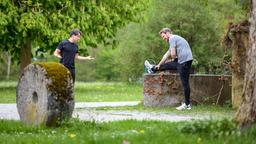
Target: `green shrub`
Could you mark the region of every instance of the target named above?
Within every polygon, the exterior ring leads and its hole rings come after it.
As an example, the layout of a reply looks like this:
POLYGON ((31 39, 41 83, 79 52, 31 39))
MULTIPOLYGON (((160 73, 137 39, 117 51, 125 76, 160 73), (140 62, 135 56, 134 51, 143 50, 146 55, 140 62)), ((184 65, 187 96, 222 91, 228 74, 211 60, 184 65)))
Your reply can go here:
POLYGON ((201 134, 205 134, 209 135, 213 137, 217 137, 233 135, 238 135, 240 134, 239 130, 236 125, 233 121, 226 119, 222 119, 224 120, 209 120, 205 121, 202 120, 194 121, 191 123, 187 123, 179 128, 179 130, 183 133, 189 133, 194 134, 196 133, 201 134))

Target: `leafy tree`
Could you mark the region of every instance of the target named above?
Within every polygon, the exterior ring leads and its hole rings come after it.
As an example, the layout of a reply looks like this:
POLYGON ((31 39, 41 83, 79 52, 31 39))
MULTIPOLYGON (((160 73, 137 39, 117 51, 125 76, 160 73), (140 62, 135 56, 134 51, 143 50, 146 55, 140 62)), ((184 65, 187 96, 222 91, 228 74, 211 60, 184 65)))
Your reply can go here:
POLYGON ((7 52, 1 52, 0 55, 0 80, 12 80, 17 79, 17 72, 18 74, 16 63, 13 63, 11 59, 11 55, 7 52))
POLYGON ((224 53, 224 49, 221 45, 221 36, 225 33, 227 24, 231 21, 237 21, 243 17, 244 17, 243 12, 240 5, 235 3, 233 0, 215 0, 211 1, 197 0, 192 1, 190 0, 179 1, 173 0, 151 0, 149 4, 149 8, 147 12, 146 21, 139 24, 130 24, 124 29, 120 31, 117 37, 120 41, 118 46, 119 52, 117 51, 114 57, 119 60, 121 78, 126 80, 130 78, 137 79, 141 77, 143 70, 143 63, 145 59, 150 59, 151 61, 158 62, 162 57, 168 48, 168 44, 161 39, 158 33, 161 28, 166 27, 170 27, 174 32, 174 33, 182 36, 188 40, 192 48, 194 59, 194 65, 196 60, 198 62, 196 66, 197 72, 206 73, 222 73, 221 67, 221 63, 224 53))
POLYGON ((255 34, 256 28, 256 12, 255 14, 256 8, 256 0, 250 0, 249 2, 245 4, 246 8, 250 9, 250 16, 249 23, 250 21, 249 40, 249 45, 247 49, 246 50, 246 57, 247 57, 246 61, 246 65, 244 83, 243 93, 242 98, 242 102, 238 111, 237 112, 235 120, 236 120, 242 129, 252 127, 252 125, 255 125, 256 121, 256 91, 255 93, 256 87, 256 60, 255 62, 256 54, 256 50, 255 52, 256 46, 256 32, 255 34))
POLYGON ((118 66, 118 62, 117 59, 113 58, 113 56, 115 52, 115 50, 112 50, 109 45, 109 47, 105 48, 106 47, 99 49, 100 53, 97 54, 96 69, 96 73, 97 75, 95 77, 100 80, 104 80, 111 81, 116 80, 120 75, 120 74, 117 67, 118 66))
MULTIPOLYGON (((31 62, 31 53, 32 47, 36 47, 42 52, 50 51, 52 52, 60 41, 68 37, 68 33, 71 29, 76 28, 80 29, 83 34, 82 40, 80 42, 80 47, 90 46, 95 47, 100 43, 106 44, 112 42, 109 38, 114 37, 117 29, 123 26, 130 21, 138 21, 141 17, 142 12, 146 7, 147 0, 131 0, 127 1, 117 0, 89 0, 85 1, 73 0, 53 0, 49 1, 31 0, 0 0, 0 40, 1 42, 0 47, 6 51, 10 51, 13 57, 20 60, 22 69, 31 62)), ((86 52, 84 47, 83 51, 86 52)))

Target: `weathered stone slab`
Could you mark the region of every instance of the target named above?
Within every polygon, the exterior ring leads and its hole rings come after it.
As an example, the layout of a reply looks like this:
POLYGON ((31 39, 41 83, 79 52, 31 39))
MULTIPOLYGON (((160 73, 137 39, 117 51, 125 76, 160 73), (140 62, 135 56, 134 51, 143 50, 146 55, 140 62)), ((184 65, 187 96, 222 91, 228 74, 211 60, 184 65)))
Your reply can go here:
MULTIPOLYGON (((180 78, 178 74, 168 73, 161 73, 157 74, 144 74, 143 95, 143 104, 146 106, 174 106, 178 105, 183 102, 184 98, 183 93, 183 88, 181 84, 180 78)), ((204 75, 190 74, 191 103, 196 104, 219 104, 221 105, 229 101, 231 102, 231 76, 213 75, 204 75)))
POLYGON ((179 82, 179 78, 177 75, 173 74, 165 74, 161 73, 163 74, 145 74, 144 76, 143 95, 143 104, 146 106, 174 106, 178 104, 182 99, 182 92, 181 90, 182 88, 179 82))
POLYGON ((16 95, 16 99, 18 111, 21 121, 27 124, 41 124, 49 126, 56 126, 61 121, 72 116, 72 114, 74 107, 73 84, 70 72, 61 64, 53 62, 47 63, 35 63, 31 64, 25 68, 23 73, 21 76, 17 86, 16 95))

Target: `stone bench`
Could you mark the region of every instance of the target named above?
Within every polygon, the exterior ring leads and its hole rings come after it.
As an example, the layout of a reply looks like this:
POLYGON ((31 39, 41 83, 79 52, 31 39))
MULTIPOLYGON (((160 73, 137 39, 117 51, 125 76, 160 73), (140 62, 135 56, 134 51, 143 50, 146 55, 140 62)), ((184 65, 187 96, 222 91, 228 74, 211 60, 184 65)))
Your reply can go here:
MULTIPOLYGON (((174 106, 178 105, 182 103, 184 99, 183 93, 183 89, 179 75, 180 74, 168 73, 161 73, 157 74, 144 74, 143 89, 143 105, 148 106, 174 106)), ((191 93, 190 98, 192 104, 217 104, 222 105, 228 102, 232 103, 231 102, 231 75, 208 75, 190 74, 190 87, 191 93)))

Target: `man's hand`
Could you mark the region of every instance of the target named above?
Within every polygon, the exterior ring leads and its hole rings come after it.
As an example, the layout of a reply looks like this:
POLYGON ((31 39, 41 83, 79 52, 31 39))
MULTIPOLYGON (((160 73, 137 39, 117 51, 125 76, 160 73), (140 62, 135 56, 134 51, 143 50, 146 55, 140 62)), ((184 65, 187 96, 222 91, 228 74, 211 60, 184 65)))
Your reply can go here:
POLYGON ((159 64, 155 66, 155 69, 159 70, 160 66, 159 64))
POLYGON ((91 56, 87 56, 86 59, 89 60, 94 60, 95 58, 91 56))
POLYGON ((58 49, 57 48, 54 52, 54 56, 55 56, 61 59, 62 58, 60 54, 61 51, 58 49))

